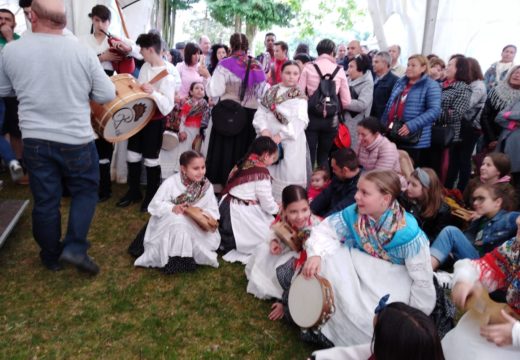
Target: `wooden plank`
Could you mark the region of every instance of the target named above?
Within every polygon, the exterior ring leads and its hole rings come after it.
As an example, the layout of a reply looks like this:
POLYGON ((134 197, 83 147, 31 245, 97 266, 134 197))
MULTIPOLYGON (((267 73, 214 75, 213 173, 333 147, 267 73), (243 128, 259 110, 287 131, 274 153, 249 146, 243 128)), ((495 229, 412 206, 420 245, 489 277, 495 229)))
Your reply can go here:
POLYGON ((2 246, 13 229, 19 220, 22 214, 29 204, 29 200, 0 200, 0 247, 2 246))

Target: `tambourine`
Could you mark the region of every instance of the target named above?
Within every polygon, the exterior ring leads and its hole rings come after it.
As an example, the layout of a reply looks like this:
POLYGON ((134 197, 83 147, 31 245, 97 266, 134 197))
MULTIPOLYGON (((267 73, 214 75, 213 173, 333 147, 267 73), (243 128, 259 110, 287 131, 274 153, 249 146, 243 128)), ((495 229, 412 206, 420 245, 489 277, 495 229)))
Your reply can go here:
POLYGON ((197 207, 189 206, 184 210, 184 214, 193 220, 203 231, 210 232, 215 232, 218 227, 218 221, 213 218, 208 214, 204 213, 202 209, 197 207))
POLYGON ((283 221, 279 221, 271 226, 271 230, 272 229, 276 237, 292 250, 298 252, 302 250, 303 245, 301 241, 297 235, 297 231, 293 229, 290 225, 283 221))
POLYGON ((501 314, 501 310, 503 310, 511 316, 520 321, 520 315, 516 314, 508 304, 495 302, 489 297, 489 293, 483 288, 482 291, 477 295, 472 294, 465 303, 465 310, 473 310, 479 318, 480 324, 482 326, 490 324, 502 324, 507 322, 501 314))

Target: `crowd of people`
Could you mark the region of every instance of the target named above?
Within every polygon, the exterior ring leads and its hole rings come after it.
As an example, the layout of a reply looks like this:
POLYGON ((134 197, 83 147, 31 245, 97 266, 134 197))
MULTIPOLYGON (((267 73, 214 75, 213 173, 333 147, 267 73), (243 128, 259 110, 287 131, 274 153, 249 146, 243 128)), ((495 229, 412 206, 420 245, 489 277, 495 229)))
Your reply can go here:
POLYGON ((218 253, 224 261, 244 263, 248 294, 274 302, 268 318, 295 322, 289 299, 294 278, 327 278, 334 293, 334 313, 311 329, 302 331, 302 338, 326 349, 311 355, 318 359, 516 359, 520 354, 520 223, 517 198, 520 193, 520 163, 516 153, 520 119, 520 66, 514 66, 515 45, 505 45, 500 59, 484 73, 476 59, 460 54, 451 55, 447 62, 435 55, 410 54, 404 67, 400 63, 401 49, 397 44, 381 51, 364 49, 358 40, 338 45, 326 38, 316 44, 317 58, 310 56, 308 44, 300 44, 290 60, 288 44, 269 31, 265 36, 265 51, 255 58, 251 56, 247 36, 235 32, 227 44, 212 44, 207 35, 169 50, 157 31, 142 34, 134 41, 126 38, 114 39, 108 32, 112 14, 106 6, 96 5, 91 10, 92 34, 78 38, 66 30, 65 6, 61 0, 20 0, 30 29, 21 37, 14 33, 15 17, 8 9, 0 9, 0 93, 5 110, 0 122, 10 141, 0 136, 0 154, 15 182, 27 177, 34 202, 32 216, 33 232, 43 265, 52 272, 62 270, 65 262, 95 276, 100 269, 88 253, 88 233, 97 203, 111 199, 111 173, 114 146, 92 129, 89 100, 104 104, 116 98, 116 88, 109 76, 126 72, 135 75, 141 89, 158 105, 149 123, 130 137, 122 150, 126 159, 128 192, 114 205, 125 208, 135 203, 151 217, 128 248, 138 267, 160 268, 165 275, 189 272, 202 265, 219 267, 218 253), (479 322, 479 308, 471 309, 472 299, 488 292, 496 300, 509 306, 496 323, 479 322), (60 201, 65 192, 71 197, 67 232, 62 239, 60 201), (454 327, 454 307, 444 290, 450 289, 454 304, 467 312, 454 327), (178 146, 167 149, 162 147, 165 132, 178 138, 178 146), (141 195, 142 168, 146 173, 146 192, 141 195))

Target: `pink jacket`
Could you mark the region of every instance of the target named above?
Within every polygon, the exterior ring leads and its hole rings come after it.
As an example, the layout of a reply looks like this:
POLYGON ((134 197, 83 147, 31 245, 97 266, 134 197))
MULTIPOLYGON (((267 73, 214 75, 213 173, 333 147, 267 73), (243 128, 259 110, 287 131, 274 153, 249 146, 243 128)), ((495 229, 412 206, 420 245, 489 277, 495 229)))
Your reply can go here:
MULTIPOLYGON (((299 80, 299 87, 304 91, 306 91, 309 97, 315 92, 319 85, 320 77, 311 62, 310 62, 305 65, 299 80)), ((350 93, 347 78, 344 69, 339 65, 341 68, 334 78, 336 85, 336 90, 340 97, 343 108, 349 105, 351 101, 350 93)), ((314 61, 320 69, 321 73, 324 75, 333 73, 337 66, 335 58, 327 54, 322 54, 314 61)))
POLYGON ((181 86, 178 92, 178 94, 182 100, 189 96, 189 91, 190 87, 193 82, 202 82, 205 88, 207 87, 208 79, 203 78, 198 72, 199 63, 194 66, 187 66, 184 61, 177 64, 176 67, 179 73, 181 80, 181 86))
POLYGON ((363 167, 364 171, 369 171, 375 169, 384 169, 393 170, 400 174, 401 170, 399 160, 399 154, 397 150, 396 145, 385 137, 379 134, 370 146, 365 147, 360 144, 357 151, 359 163, 363 167))

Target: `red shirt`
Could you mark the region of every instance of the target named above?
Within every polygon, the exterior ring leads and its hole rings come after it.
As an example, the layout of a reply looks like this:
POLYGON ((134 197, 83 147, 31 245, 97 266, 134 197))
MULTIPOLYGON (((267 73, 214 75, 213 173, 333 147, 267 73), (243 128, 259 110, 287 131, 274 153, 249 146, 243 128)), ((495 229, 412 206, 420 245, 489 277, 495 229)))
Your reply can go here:
POLYGON ((397 117, 398 119, 402 119, 403 117, 406 100, 407 97, 410 90, 413 85, 412 84, 408 84, 405 88, 401 94, 396 100, 392 106, 389 112, 389 123, 393 122, 395 114, 397 110, 397 117))

